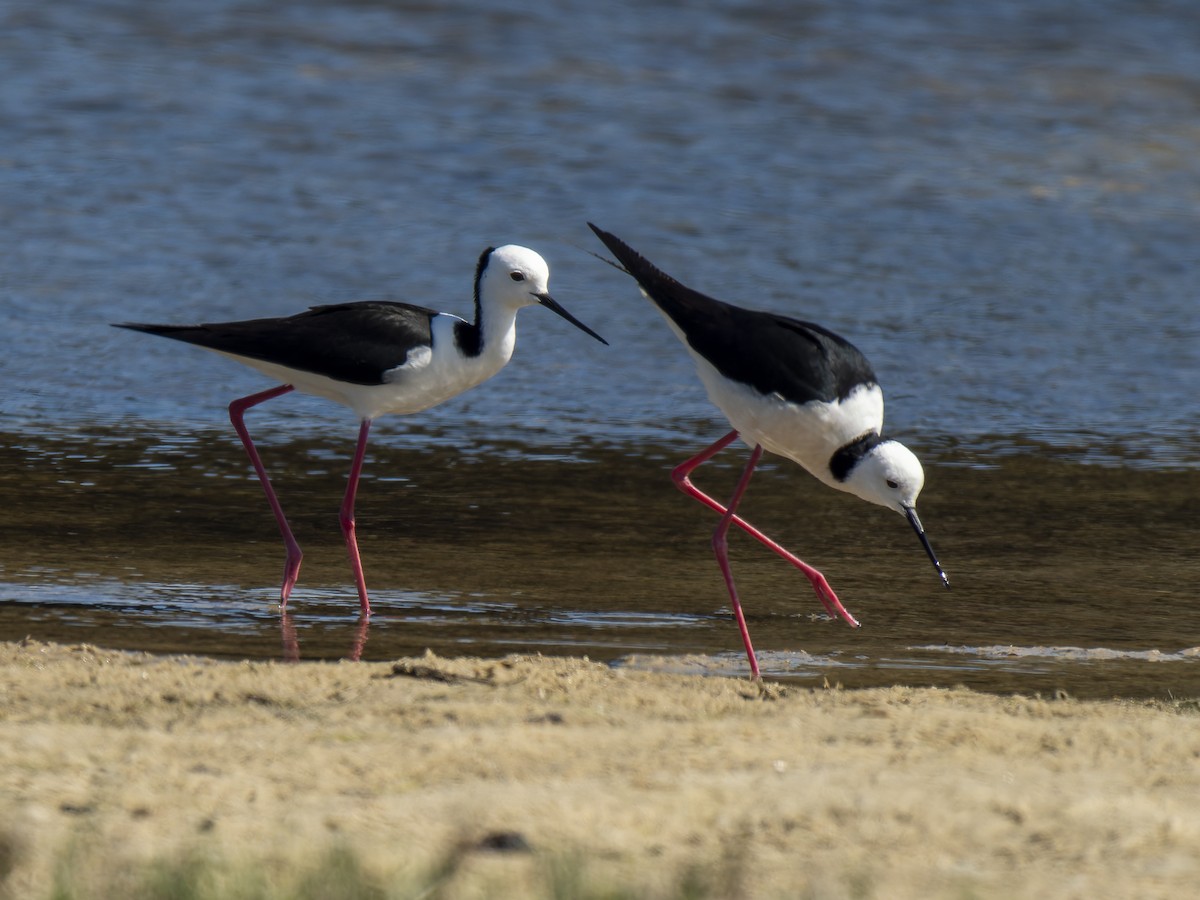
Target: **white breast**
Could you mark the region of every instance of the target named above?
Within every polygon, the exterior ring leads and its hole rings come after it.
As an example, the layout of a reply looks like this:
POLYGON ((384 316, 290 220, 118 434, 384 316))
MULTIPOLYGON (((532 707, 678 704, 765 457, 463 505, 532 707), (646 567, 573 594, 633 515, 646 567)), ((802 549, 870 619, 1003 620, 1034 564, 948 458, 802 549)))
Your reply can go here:
POLYGON ((768 451, 793 460, 825 483, 839 487, 828 467, 830 458, 841 447, 870 431, 880 432, 883 424, 883 395, 878 385, 860 386, 845 399, 828 403, 816 401, 804 404, 788 402, 777 394, 763 395, 749 386, 726 379, 709 363, 689 349, 710 399, 725 415, 744 441, 751 446, 758 444, 768 451))

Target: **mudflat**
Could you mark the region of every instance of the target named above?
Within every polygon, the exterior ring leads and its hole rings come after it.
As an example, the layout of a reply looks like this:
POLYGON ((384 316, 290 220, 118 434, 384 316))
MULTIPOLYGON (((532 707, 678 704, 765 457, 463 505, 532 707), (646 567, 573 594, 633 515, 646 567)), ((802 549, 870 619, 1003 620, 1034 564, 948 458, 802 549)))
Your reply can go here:
POLYGON ((962 690, 796 688, 731 679, 616 669, 583 659, 517 655, 500 659, 422 657, 375 663, 233 662, 186 656, 165 657, 28 641, 0 644, 0 841, 4 896, 47 898, 68 865, 75 883, 101 884, 149 862, 204 852, 264 871, 286 872, 337 847, 350 849, 382 885, 434 870, 451 853, 459 861, 437 886, 439 897, 535 896, 545 866, 564 859, 629 896, 676 896, 681 880, 708 872, 711 895, 751 897, 1181 897, 1200 889, 1200 705, 989 695, 962 690))

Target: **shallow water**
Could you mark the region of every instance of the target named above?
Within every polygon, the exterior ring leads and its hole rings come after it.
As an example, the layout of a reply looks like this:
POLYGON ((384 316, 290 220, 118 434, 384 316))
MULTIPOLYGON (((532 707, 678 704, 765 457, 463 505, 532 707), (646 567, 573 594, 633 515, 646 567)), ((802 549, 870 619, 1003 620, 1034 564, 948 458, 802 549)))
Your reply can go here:
MULTIPOLYGON (((751 543, 735 542, 735 565, 765 669, 812 682, 969 684, 986 689, 1137 695, 1196 694, 1196 478, 1200 468, 1200 319, 1196 313, 1200 179, 1200 11, 1190 2, 1092 4, 958 0, 914 8, 881 2, 536 4, 263 2, 14 2, 0 8, 0 205, 6 221, 0 292, 7 337, 0 359, 0 636, 31 634, 164 651, 379 658, 419 650, 585 652, 597 658, 700 653, 706 671, 743 665, 707 539, 712 520, 669 485, 668 468, 723 432, 681 349, 624 277, 594 260, 587 219, 613 230, 676 276, 719 296, 816 320, 850 336, 872 359, 888 395, 888 432, 915 446, 929 471, 921 514, 956 587, 943 593, 902 520, 827 491, 787 464, 757 476, 748 501, 755 520, 824 570, 864 629, 828 621, 798 575, 751 543), (514 363, 492 382, 408 422, 379 422, 360 510, 363 550, 378 615, 360 636, 335 518, 354 426, 337 406, 290 396, 252 414, 308 558, 288 623, 270 605, 281 557, 272 520, 223 421, 228 400, 266 386, 254 375, 204 353, 106 327, 113 321, 215 320, 288 313, 313 303, 370 297, 401 299, 468 313, 472 264, 486 244, 526 242, 550 259, 555 297, 613 343, 606 349, 539 310, 523 314, 514 363)), ((726 491, 741 457, 731 451, 700 481, 726 491)))
MULTIPOLYGON (((370 459, 359 501, 360 544, 376 613, 363 628, 336 520, 344 476, 340 447, 328 441, 264 442, 263 450, 306 557, 299 584, 282 621, 276 605, 283 550, 267 506, 234 438, 217 432, 170 445, 145 432, 130 431, 5 451, 0 492, 5 508, 24 510, 1 528, 0 636, 94 642, 164 652, 187 651, 234 657, 386 659, 424 651, 491 655, 522 651, 584 654, 599 660, 724 672, 744 671, 745 661, 708 543, 714 517, 675 490, 668 477, 676 449, 644 444, 634 454, 576 442, 572 458, 550 458, 518 444, 485 454, 432 440, 435 450, 398 447, 384 437, 370 459), (653 656, 692 657, 664 663, 653 656)), ((1200 693, 1200 612, 1193 600, 1200 563, 1189 551, 1200 472, 1110 468, 1083 464, 1047 449, 1042 455, 1009 456, 983 468, 953 451, 926 451, 931 471, 921 514, 954 585, 946 592, 902 518, 826 489, 790 464, 766 465, 751 484, 745 515, 823 570, 862 629, 827 618, 803 576, 746 538, 732 538, 734 569, 766 673, 812 683, 965 685, 997 691, 1063 691, 1080 696, 1190 696, 1200 693)), ((729 491, 745 453, 730 451, 697 473, 697 482, 719 494, 729 491)))

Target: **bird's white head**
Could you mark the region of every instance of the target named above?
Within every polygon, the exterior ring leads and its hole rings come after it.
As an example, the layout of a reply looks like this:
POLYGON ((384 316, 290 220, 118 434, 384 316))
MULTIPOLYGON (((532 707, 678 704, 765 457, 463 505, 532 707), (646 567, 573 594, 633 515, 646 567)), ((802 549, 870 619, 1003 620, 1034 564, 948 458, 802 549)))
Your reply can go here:
POLYGON ((485 252, 480 259, 476 279, 476 291, 479 302, 489 306, 503 306, 513 310, 540 303, 542 296, 549 296, 549 267, 542 256, 529 248, 516 245, 505 245, 485 252))
POLYGON ((916 533, 945 586, 949 587, 948 579, 931 546, 916 512, 916 502, 924 484, 924 473, 920 461, 908 448, 896 441, 884 440, 874 446, 853 465, 840 487, 867 501, 895 510, 906 517, 916 533))
POLYGON ((920 461, 908 448, 896 441, 882 440, 869 450, 850 470, 840 487, 869 502, 887 507, 903 514, 908 509, 914 507, 924 484, 924 473, 920 461))
POLYGON ((475 294, 477 323, 483 319, 485 310, 504 311, 511 314, 524 307, 537 304, 544 306, 603 343, 608 344, 604 339, 565 310, 548 292, 549 267, 541 255, 528 248, 517 245, 505 245, 486 250, 480 258, 476 273, 475 294))

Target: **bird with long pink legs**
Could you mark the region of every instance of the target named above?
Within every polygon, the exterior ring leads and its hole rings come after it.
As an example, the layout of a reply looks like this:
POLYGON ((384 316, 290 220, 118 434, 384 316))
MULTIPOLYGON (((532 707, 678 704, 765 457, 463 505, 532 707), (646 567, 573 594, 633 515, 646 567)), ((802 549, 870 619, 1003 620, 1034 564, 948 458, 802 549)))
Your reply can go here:
POLYGON ((475 319, 470 322, 450 314, 406 303, 369 301, 318 306, 292 316, 196 325, 121 323, 116 326, 162 336, 212 350, 253 368, 281 384, 230 403, 229 416, 262 485, 287 549, 279 603, 285 608, 301 570, 302 554, 243 419, 250 408, 295 390, 333 400, 352 409, 361 422, 339 518, 363 616, 369 617, 371 608, 356 537, 355 502, 372 420, 384 414, 412 414, 431 408, 494 376, 510 359, 515 345, 515 316, 521 308, 537 304, 546 307, 604 344, 605 340, 565 310, 548 292, 549 269, 543 257, 528 248, 509 245, 485 250, 477 263, 474 282, 475 319))
POLYGON ((734 430, 674 469, 672 477, 679 488, 722 516, 711 540, 755 680, 762 677, 729 563, 727 538, 730 526, 737 526, 799 569, 808 579, 825 609, 857 628, 859 623, 842 605, 823 575, 735 513, 764 450, 792 459, 825 484, 901 513, 913 528, 945 587, 950 585, 916 513, 915 503, 924 483, 924 472, 916 456, 899 442, 882 438, 883 396, 872 367, 860 351, 843 338, 818 325, 772 313, 751 310, 720 301, 685 286, 650 263, 619 238, 589 223, 590 227, 658 309, 691 356, 711 400, 729 420, 734 430), (752 451, 727 507, 701 491, 691 482, 691 472, 740 437, 752 451))

